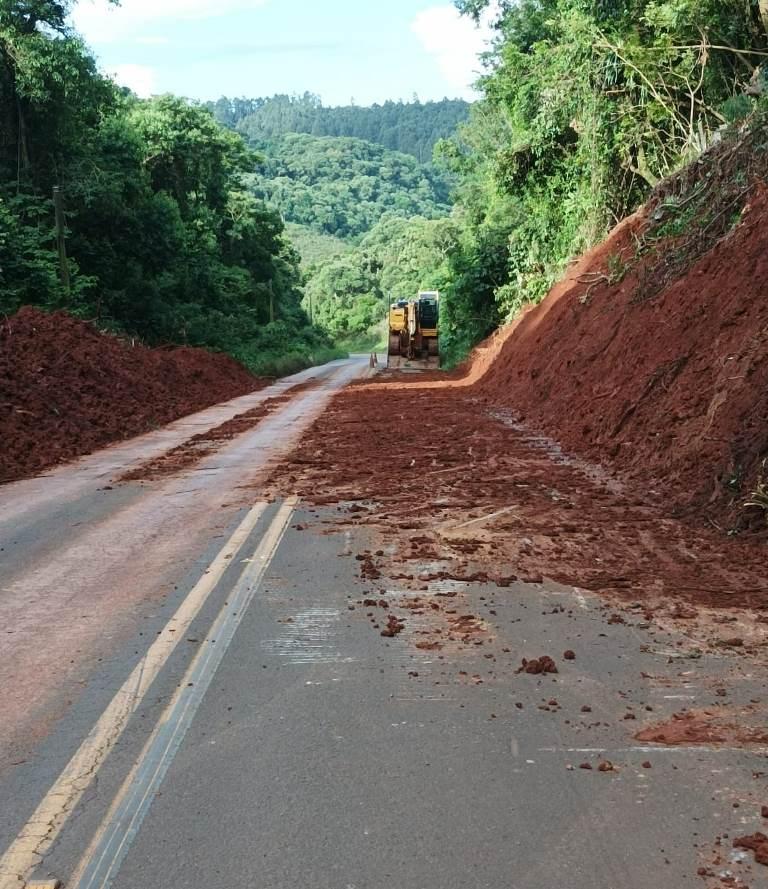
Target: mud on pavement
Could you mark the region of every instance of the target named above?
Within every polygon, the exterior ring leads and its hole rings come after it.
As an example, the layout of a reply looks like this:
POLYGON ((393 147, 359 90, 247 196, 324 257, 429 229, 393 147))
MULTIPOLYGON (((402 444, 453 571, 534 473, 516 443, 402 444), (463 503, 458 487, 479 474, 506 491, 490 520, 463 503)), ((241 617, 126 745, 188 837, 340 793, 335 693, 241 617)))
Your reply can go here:
POLYGON ((369 391, 340 393, 275 477, 275 488, 293 489, 312 503, 354 502, 350 519, 400 543, 390 566, 418 585, 418 567, 430 554, 447 558, 452 576, 463 577, 481 569, 489 578, 551 579, 624 601, 640 600, 650 612, 676 601, 704 607, 768 610, 768 581, 765 576, 763 547, 748 538, 733 538, 677 520, 666 510, 665 493, 620 483, 600 468, 566 456, 554 443, 528 432, 509 415, 493 410, 467 392, 456 390, 369 391))
MULTIPOLYGON (((517 709, 529 711, 532 702, 521 697, 520 683, 535 682, 540 693, 535 710, 565 716, 557 690, 542 683, 594 681, 605 684, 612 703, 586 701, 565 719, 566 731, 578 733, 561 768, 615 774, 630 768, 659 768, 653 750, 745 751, 751 762, 765 763, 768 737, 762 693, 768 674, 768 592, 762 547, 752 538, 726 538, 716 530, 675 519, 663 493, 616 479, 599 467, 568 456, 556 444, 528 431, 516 418, 479 400, 470 389, 367 388, 339 394, 292 455, 280 464, 271 482, 275 494, 297 493, 324 516, 309 532, 361 534, 370 543, 356 554, 359 578, 368 591, 350 596, 349 608, 366 620, 381 643, 437 659, 454 682, 481 688, 503 684, 517 709), (596 614, 600 630, 593 643, 619 630, 631 639, 631 671, 638 685, 634 690, 612 686, 611 674, 589 678, 597 660, 590 645, 562 642, 562 651, 546 643, 552 623, 573 618, 583 609, 596 614), (539 636, 517 645, 498 627, 502 610, 514 604, 531 608, 542 604, 539 636), (616 759, 608 757, 606 710, 624 740, 616 759), (554 590, 568 595, 548 606, 554 590), (579 763, 578 749, 593 751, 579 763), (655 694, 663 706, 648 703, 655 694)), ((712 783, 712 800, 724 805, 733 825, 692 832, 692 872, 707 886, 747 886, 767 876, 743 847, 734 852, 731 843, 744 826, 759 827, 761 806, 768 803, 768 767, 735 768, 740 777, 721 791, 712 783)), ((407 674, 413 682, 424 681, 424 673, 414 664, 407 674)))

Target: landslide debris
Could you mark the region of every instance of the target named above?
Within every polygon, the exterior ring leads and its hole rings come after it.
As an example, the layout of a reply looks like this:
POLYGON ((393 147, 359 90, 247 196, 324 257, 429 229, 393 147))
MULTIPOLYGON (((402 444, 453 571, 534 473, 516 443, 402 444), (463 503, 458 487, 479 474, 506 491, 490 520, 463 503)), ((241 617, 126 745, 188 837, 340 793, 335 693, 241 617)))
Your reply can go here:
POLYGON ((605 242, 581 259, 577 268, 539 305, 521 316, 474 389, 490 408, 508 407, 518 421, 553 436, 566 452, 579 454, 658 492, 666 507, 695 521, 713 523, 725 530, 766 529, 768 496, 754 498, 768 478, 763 462, 768 454, 768 310, 764 284, 768 271, 768 154, 764 149, 768 124, 762 115, 740 133, 726 134, 722 141, 685 170, 660 184, 645 210, 621 224, 605 242))
POLYGON ((738 837, 733 840, 733 844, 734 848, 740 848, 748 850, 754 853, 756 863, 768 866, 768 836, 759 831, 751 835, 738 837))
MULTIPOLYGON (((437 578, 540 584, 544 578, 617 599, 645 604, 674 601, 693 615, 696 607, 768 609, 763 546, 768 522, 768 359, 768 303, 763 292, 768 270, 768 154, 761 147, 768 135, 768 122, 757 120, 741 133, 730 134, 688 169, 660 186, 647 208, 624 221, 603 244, 581 257, 549 296, 483 345, 460 372, 420 377, 390 376, 340 393, 276 476, 277 489, 288 486, 311 502, 367 501, 377 508, 350 517, 350 521, 377 529, 388 541, 393 558, 375 569, 394 580, 425 584, 437 578), (762 472, 765 509, 745 503, 759 503, 762 472)), ((637 615, 638 625, 650 626, 652 611, 637 615)), ((628 619, 617 613, 607 629, 628 619)))
POLYGON ((642 603, 659 598, 698 606, 768 608, 763 546, 748 535, 727 538, 710 524, 695 527, 672 516, 667 502, 631 485, 616 485, 611 477, 562 455, 545 438, 508 423, 465 389, 369 389, 341 392, 305 436, 295 451, 277 466, 271 485, 275 494, 296 493, 310 503, 340 503, 363 499, 379 505, 374 510, 346 515, 343 521, 382 533, 392 555, 374 562, 371 553, 363 580, 383 575, 400 585, 408 583, 417 588, 434 580, 493 583, 495 578, 517 575, 521 582, 541 582, 543 577, 599 594, 642 603), (415 536, 427 540, 443 561, 422 558, 423 542, 415 549, 410 545, 415 536), (475 551, 466 554, 466 521, 474 523, 475 551))
POLYGON ((653 743, 671 746, 728 744, 742 746, 758 745, 762 746, 768 743, 768 732, 764 727, 762 707, 750 705, 733 712, 724 707, 716 711, 694 709, 673 714, 671 718, 659 724, 648 726, 635 734, 635 739, 642 743, 653 743))
POLYGON ((519 673, 536 674, 551 673, 558 673, 558 669, 554 660, 549 655, 544 655, 538 658, 529 659, 523 658, 521 665, 516 672, 519 673))
POLYGON ((316 381, 312 380, 291 387, 282 395, 267 399, 256 407, 237 415, 215 427, 193 436, 175 448, 130 470, 119 477, 118 481, 129 481, 157 479, 183 471, 219 449, 234 438, 251 429, 302 391, 317 385, 316 381))
POLYGON ((231 357, 191 347, 152 349, 100 331, 92 325, 60 312, 49 314, 28 306, 0 323, 0 434, 4 443, 0 453, 0 483, 22 478, 112 443, 150 430, 178 418, 267 385, 267 381, 256 378, 231 357))

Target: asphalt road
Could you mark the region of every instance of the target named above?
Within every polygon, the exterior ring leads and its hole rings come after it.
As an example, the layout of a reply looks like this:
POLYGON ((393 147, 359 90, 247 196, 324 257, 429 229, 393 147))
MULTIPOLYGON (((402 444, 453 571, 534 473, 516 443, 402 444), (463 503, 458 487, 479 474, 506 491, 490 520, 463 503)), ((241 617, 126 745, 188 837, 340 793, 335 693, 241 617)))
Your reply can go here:
MULTIPOLYGON (((608 625, 599 600, 547 582, 504 588, 454 582, 431 584, 424 597, 454 594, 458 609, 482 616, 491 629, 482 645, 418 650, 418 619, 394 639, 381 638, 361 600, 372 593, 397 609, 406 591, 361 580, 355 555, 376 543, 342 522, 333 506, 315 510, 289 500, 267 503, 260 486, 271 460, 287 451, 336 389, 367 369, 361 360, 335 363, 51 473, 1 489, 0 714, 0 889, 60 878, 65 887, 226 889, 240 885, 263 889, 640 889, 719 885, 730 873, 760 887, 760 877, 726 841, 709 883, 696 870, 710 864, 717 835, 753 830, 751 810, 733 808, 754 796, 754 774, 765 770, 765 750, 647 747, 633 741, 625 713, 665 715, 685 703, 707 705, 729 664, 714 655, 692 660, 676 656, 676 638, 656 631, 652 639, 632 623, 608 625), (319 380, 251 430, 180 475, 144 483, 112 484, 122 471, 312 375, 319 380), (567 650, 577 653, 555 676, 516 675, 520 657, 567 650), (608 758, 615 771, 596 770, 608 758)), ((746 670, 730 685, 735 701, 760 697, 765 677, 746 670)))

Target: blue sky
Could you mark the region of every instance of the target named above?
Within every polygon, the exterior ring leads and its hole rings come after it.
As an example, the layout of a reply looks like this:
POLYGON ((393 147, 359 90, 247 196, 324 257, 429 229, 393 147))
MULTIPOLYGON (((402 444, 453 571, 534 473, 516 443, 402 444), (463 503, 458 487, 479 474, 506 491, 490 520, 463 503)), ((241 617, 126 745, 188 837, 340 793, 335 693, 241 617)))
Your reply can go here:
POLYGON ((204 100, 226 95, 258 96, 309 91, 319 94, 326 104, 368 104, 389 99, 410 99, 415 92, 421 100, 455 97, 473 98, 471 84, 479 67, 477 56, 489 32, 460 17, 449 0, 388 0, 384 2, 357 0, 123 0, 118 10, 103 0, 79 0, 72 20, 96 53, 103 70, 142 95, 169 92, 204 100))

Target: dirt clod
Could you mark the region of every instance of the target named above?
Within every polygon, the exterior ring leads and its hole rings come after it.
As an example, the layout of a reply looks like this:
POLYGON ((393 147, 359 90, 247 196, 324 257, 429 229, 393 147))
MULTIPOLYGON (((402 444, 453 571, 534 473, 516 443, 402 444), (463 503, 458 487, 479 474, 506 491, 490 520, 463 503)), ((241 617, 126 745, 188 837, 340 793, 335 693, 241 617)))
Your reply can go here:
POLYGON ((754 853, 756 863, 768 866, 768 837, 760 831, 756 833, 735 838, 733 841, 733 847, 745 849, 754 853))
POLYGON ((545 655, 538 658, 530 659, 523 658, 521 666, 516 672, 519 673, 536 674, 551 673, 558 673, 558 669, 553 659, 549 655, 545 655))

